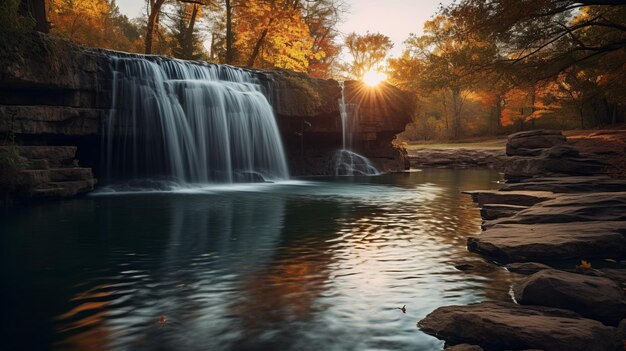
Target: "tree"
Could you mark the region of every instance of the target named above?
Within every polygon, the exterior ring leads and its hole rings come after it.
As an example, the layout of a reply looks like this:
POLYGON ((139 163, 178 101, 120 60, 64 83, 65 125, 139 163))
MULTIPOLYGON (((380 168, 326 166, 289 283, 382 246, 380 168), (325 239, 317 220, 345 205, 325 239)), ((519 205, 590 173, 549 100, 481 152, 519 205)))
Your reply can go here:
POLYGON ((442 12, 457 21, 470 32, 478 33, 498 45, 503 51, 503 61, 526 71, 525 77, 529 76, 533 79, 544 79, 556 76, 564 70, 582 61, 599 59, 606 54, 626 47, 626 25, 623 20, 626 16, 626 8, 620 0, 530 0, 526 1, 512 0, 463 0, 442 12), (593 36, 585 35, 590 32, 595 32, 593 36))
POLYGON ((353 32, 349 34, 345 37, 344 42, 349 54, 352 58, 351 62, 345 64, 343 68, 350 77, 354 79, 361 79, 365 73, 373 69, 377 69, 384 62, 387 57, 389 50, 394 47, 388 36, 378 33, 370 33, 368 32, 364 35, 359 35, 353 32))
POLYGON ((196 23, 201 14, 200 3, 184 3, 182 2, 177 5, 173 23, 172 32, 175 42, 173 49, 174 56, 182 59, 195 60, 200 59, 204 54, 201 39, 196 30, 196 23))
POLYGON ((341 0, 318 0, 314 1, 306 1, 305 13, 304 20, 308 27, 310 35, 313 41, 313 51, 324 54, 309 59, 308 74, 314 77, 325 78, 329 78, 336 60, 341 52, 341 45, 336 41, 339 34, 337 27, 342 17, 346 10, 346 4, 341 0))
POLYGON ((140 43, 139 29, 120 13, 115 1, 111 0, 49 0, 49 15, 52 25, 52 32, 84 45, 126 51, 138 51, 140 43))
POLYGON ((50 27, 47 18, 46 4, 46 0, 21 0, 20 7, 20 11, 21 15, 26 16, 31 16, 35 21, 35 30, 45 33, 49 33, 50 27))
POLYGON ((239 56, 239 63, 250 67, 273 68, 271 67, 284 68, 299 71, 306 71, 310 59, 322 57, 323 53, 313 51, 313 41, 302 13, 303 8, 298 0, 251 0, 236 8, 236 39, 234 45, 239 56))

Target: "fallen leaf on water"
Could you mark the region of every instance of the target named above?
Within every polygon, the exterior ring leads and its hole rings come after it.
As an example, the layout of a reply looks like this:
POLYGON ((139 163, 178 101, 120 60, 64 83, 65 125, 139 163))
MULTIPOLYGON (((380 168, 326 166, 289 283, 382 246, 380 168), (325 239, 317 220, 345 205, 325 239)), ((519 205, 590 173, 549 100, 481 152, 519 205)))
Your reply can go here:
POLYGON ((161 315, 158 322, 161 328, 162 327, 167 323, 167 318, 165 316, 161 315))
POLYGON ((581 261, 580 265, 576 265, 578 266, 576 267, 584 270, 590 270, 592 268, 591 263, 587 260, 581 260, 581 261))

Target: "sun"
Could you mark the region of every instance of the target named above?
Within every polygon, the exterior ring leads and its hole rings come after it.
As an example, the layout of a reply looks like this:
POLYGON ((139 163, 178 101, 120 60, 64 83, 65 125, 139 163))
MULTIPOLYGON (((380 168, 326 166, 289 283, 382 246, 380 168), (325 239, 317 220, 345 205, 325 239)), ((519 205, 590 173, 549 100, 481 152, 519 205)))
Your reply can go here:
POLYGON ((384 73, 374 70, 370 70, 363 75, 362 81, 367 85, 371 87, 375 87, 376 86, 387 79, 387 75, 384 73))

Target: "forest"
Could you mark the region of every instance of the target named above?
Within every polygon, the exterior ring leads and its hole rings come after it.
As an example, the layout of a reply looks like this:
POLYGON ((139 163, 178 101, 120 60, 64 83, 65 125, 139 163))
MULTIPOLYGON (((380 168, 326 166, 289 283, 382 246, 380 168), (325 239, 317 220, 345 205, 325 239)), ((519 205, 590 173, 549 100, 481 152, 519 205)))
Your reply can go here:
MULTIPOLYGON (((626 7, 620 0, 573 1, 569 0, 463 0, 440 8, 423 27, 422 34, 413 34, 403 43, 405 48, 400 57, 390 57, 389 51, 395 44, 383 33, 341 33, 338 25, 350 12, 349 4, 341 0, 146 0, 142 17, 129 18, 120 12, 115 0, 9 0, 0 5, 0 20, 4 31, 18 31, 34 27, 86 46, 129 52, 170 56, 188 60, 197 60, 264 69, 286 69, 306 73, 313 77, 342 80, 361 79, 369 72, 379 72, 388 76, 388 82, 415 95, 416 107, 412 122, 400 138, 407 141, 454 140, 478 136, 494 136, 534 128, 571 129, 602 128, 624 123, 626 112, 626 7)), ((12 45, 9 40, 2 40, 2 46, 12 45)), ((413 31, 418 32, 421 25, 417 22, 413 31)))

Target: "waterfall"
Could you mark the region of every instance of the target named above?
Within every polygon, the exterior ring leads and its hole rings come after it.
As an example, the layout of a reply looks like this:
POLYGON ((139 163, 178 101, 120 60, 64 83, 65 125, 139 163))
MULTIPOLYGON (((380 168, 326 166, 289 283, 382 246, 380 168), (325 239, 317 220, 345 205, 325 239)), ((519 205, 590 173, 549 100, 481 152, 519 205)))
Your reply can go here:
POLYGON ((152 56, 135 55, 119 53, 111 56, 113 71, 113 101, 109 117, 103 128, 104 175, 106 182, 134 179, 167 179, 177 183, 242 182, 289 179, 289 175, 282 144, 272 108, 263 92, 259 81, 251 72, 235 67, 152 56))
POLYGON ((346 103, 345 92, 345 86, 344 82, 340 82, 341 92, 341 96, 339 100, 339 108, 342 125, 342 140, 343 144, 341 149, 336 152, 333 157, 334 171, 334 176, 376 175, 379 175, 380 173, 368 158, 350 150, 352 149, 352 138, 358 117, 358 104, 346 103))

